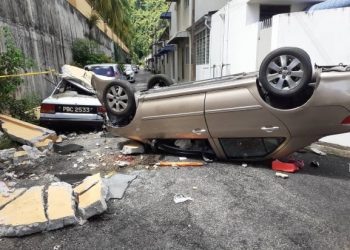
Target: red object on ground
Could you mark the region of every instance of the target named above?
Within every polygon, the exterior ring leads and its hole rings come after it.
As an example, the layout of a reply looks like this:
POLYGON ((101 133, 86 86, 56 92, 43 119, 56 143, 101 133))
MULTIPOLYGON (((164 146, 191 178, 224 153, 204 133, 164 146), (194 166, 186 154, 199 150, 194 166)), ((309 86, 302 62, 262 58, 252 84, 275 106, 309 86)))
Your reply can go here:
POLYGON ((304 167, 304 162, 300 160, 288 160, 288 162, 283 162, 278 160, 274 160, 272 163, 272 169, 275 171, 279 171, 291 173, 294 173, 300 170, 300 169, 304 167))

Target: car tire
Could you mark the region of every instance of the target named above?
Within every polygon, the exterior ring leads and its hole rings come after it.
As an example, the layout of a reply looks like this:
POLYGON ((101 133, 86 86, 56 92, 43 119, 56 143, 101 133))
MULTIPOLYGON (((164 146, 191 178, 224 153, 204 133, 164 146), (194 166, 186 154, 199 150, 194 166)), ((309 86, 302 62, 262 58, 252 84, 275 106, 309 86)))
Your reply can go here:
POLYGON ((136 109, 136 104, 135 100, 134 91, 132 87, 127 81, 114 81, 108 84, 105 89, 103 95, 103 101, 106 108, 109 113, 118 116, 128 116, 134 114, 136 109))
POLYGON ((312 78, 312 67, 309 55, 303 50, 299 48, 289 47, 285 47, 283 48, 277 49, 271 52, 266 56, 261 64, 259 72, 259 80, 265 90, 267 90, 269 94, 282 97, 289 97, 294 96, 301 92, 307 88, 312 78))
POLYGON ((169 86, 175 83, 166 75, 162 74, 158 74, 153 76, 149 79, 147 86, 147 89, 151 89, 155 87, 155 86, 164 87, 169 86))

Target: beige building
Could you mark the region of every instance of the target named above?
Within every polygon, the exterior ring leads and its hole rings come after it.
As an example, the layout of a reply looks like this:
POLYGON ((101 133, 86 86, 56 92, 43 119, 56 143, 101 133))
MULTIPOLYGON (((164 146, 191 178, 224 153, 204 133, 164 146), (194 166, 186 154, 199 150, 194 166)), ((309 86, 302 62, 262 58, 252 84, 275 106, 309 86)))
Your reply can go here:
POLYGON ((229 0, 167 0, 169 3, 169 9, 167 13, 163 13, 161 18, 168 20, 169 24, 168 33, 163 36, 153 47, 154 63, 154 71, 158 73, 163 73, 169 75, 175 82, 182 82, 196 79, 195 78, 196 67, 191 65, 201 64, 205 62, 209 56, 209 33, 210 16, 226 4, 229 0), (192 61, 191 54, 192 50, 195 54, 195 58, 192 61), (195 28, 192 35, 192 24, 195 28))

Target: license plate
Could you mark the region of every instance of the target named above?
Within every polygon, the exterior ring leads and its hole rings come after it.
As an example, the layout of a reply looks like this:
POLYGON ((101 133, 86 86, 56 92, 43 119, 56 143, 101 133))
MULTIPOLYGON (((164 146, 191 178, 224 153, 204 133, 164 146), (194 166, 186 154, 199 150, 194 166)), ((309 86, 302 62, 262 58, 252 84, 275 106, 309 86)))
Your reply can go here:
POLYGON ((95 113, 97 112, 96 107, 78 106, 59 106, 57 112, 68 113, 95 113))

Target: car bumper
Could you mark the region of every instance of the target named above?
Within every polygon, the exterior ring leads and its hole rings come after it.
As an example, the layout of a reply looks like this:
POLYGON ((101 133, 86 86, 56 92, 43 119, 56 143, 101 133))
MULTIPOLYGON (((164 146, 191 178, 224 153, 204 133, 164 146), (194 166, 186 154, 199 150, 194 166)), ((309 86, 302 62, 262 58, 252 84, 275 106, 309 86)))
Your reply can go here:
POLYGON ((88 127, 100 127, 104 124, 104 120, 102 116, 95 114, 67 114, 57 113, 55 114, 41 114, 40 119, 39 121, 42 126, 51 127, 75 127, 76 129, 88 127))
POLYGON ((66 128, 68 127, 77 129, 82 128, 92 127, 97 128, 101 128, 105 121, 101 120, 78 120, 58 119, 54 119, 40 118, 39 122, 41 126, 52 128, 66 128))

